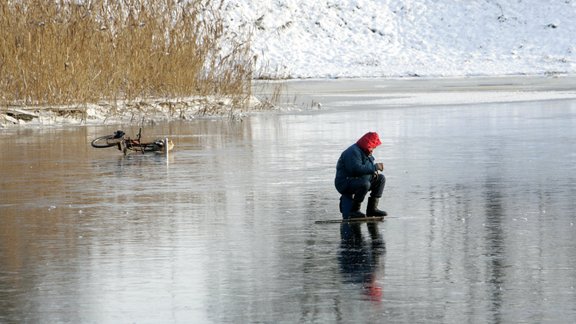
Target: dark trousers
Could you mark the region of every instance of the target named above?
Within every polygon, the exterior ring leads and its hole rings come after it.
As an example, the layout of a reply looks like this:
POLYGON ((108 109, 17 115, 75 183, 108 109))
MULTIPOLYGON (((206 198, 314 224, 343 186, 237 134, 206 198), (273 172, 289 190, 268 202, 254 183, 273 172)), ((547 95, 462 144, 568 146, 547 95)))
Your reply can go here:
POLYGON ((366 195, 370 192, 370 196, 376 198, 381 198, 384 190, 386 179, 383 174, 377 174, 372 176, 370 180, 359 178, 353 178, 347 179, 346 183, 339 187, 336 188, 342 196, 340 206, 340 210, 343 214, 347 214, 351 209, 353 201, 359 205, 364 201, 366 195))

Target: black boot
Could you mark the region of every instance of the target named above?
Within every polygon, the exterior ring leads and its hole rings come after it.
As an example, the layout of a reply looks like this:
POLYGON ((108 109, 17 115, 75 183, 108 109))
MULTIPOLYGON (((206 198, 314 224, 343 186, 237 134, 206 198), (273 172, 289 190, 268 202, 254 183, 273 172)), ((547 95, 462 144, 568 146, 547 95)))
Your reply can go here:
POLYGON ((366 215, 368 216, 375 217, 373 216, 380 217, 387 216, 387 212, 378 209, 378 204, 379 198, 371 197, 369 197, 367 206, 366 215))
POLYGON ((359 203, 355 201, 354 201, 350 212, 349 214, 349 218, 361 218, 366 217, 366 215, 360 211, 361 203, 361 202, 359 203))

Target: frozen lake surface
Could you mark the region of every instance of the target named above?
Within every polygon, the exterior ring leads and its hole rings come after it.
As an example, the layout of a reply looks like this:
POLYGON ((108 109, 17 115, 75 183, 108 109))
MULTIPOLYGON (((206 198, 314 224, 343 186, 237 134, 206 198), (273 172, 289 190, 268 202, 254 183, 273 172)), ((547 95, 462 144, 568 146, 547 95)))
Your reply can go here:
MULTIPOLYGON (((274 323, 385 323, 568 323, 576 321, 576 99, 541 101, 539 95, 522 100, 471 101, 463 93, 476 88, 454 90, 461 98, 446 105, 406 102, 385 103, 391 86, 367 87, 365 81, 348 81, 335 84, 295 83, 289 87, 295 93, 307 92, 305 102, 322 102, 322 108, 302 112, 255 115, 240 122, 201 120, 144 127, 144 138, 171 137, 176 146, 172 156, 142 155, 123 156, 118 150, 90 148, 92 138, 113 132, 119 126, 4 130, 0 138, 0 323, 274 323), (369 130, 379 132, 383 142, 374 155, 386 165, 387 186, 380 206, 391 214, 383 223, 345 226, 338 224, 315 224, 315 220, 338 219, 338 196, 332 181, 340 152, 369 130)), ((407 83, 398 98, 417 91, 407 83)), ((138 127, 122 127, 129 134, 136 134, 138 127)))

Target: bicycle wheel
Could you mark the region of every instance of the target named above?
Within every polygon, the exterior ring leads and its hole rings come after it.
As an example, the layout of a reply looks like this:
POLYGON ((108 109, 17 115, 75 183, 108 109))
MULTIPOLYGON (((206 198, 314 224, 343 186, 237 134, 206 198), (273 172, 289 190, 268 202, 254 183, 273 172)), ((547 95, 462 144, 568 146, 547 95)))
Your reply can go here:
POLYGON ((105 136, 99 137, 95 139, 91 142, 91 146, 95 148, 106 148, 111 147, 117 145, 118 141, 118 139, 114 139, 114 135, 107 135, 105 136))

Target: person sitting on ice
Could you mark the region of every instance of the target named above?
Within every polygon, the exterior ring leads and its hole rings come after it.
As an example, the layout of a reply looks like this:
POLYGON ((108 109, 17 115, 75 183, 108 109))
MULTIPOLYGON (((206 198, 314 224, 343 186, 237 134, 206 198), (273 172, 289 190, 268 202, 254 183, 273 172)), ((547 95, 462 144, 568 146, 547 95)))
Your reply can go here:
POLYGON ((364 135, 355 143, 342 152, 338 160, 336 168, 335 185, 338 192, 342 195, 340 198, 340 211, 343 215, 343 219, 354 218, 359 218, 369 216, 373 217, 376 216, 380 217, 388 215, 386 212, 378 209, 378 202, 382 195, 385 184, 385 176, 378 172, 384 169, 383 163, 376 163, 372 154, 374 149, 381 144, 380 138, 376 132, 369 132, 364 135), (361 204, 370 190, 370 194, 365 215, 360 210, 361 204))

